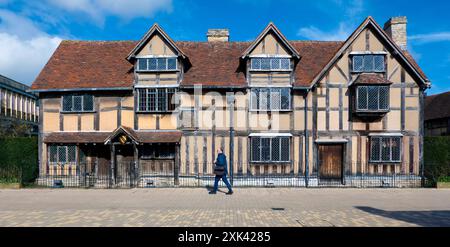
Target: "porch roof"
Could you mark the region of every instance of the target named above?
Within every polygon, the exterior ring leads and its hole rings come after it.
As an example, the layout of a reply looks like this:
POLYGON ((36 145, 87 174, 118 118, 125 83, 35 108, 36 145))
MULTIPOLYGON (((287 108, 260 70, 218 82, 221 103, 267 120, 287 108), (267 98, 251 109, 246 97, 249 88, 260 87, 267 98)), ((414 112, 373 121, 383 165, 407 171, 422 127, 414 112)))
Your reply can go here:
MULTIPOLYGON (((44 143, 68 143, 72 144, 77 143, 105 143, 106 140, 110 138, 110 137, 113 132, 55 132, 44 135, 44 143)), ((138 144, 149 143, 177 143, 181 141, 182 131, 136 131, 132 130, 132 134, 138 144)))
POLYGON ((46 134, 42 140, 46 143, 72 143, 70 144, 77 143, 103 143, 106 138, 112 133, 110 132, 54 132, 52 133, 46 134))

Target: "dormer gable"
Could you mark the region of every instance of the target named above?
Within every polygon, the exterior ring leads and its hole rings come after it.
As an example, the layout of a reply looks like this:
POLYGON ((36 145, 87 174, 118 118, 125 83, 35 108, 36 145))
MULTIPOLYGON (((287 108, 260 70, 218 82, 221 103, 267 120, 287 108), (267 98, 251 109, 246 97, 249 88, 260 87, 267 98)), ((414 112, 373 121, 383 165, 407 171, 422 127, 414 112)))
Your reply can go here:
POLYGON ((289 42, 276 26, 271 22, 266 27, 243 53, 242 52, 241 58, 244 59, 254 56, 262 56, 266 55, 275 56, 291 56, 296 59, 300 59, 300 56, 298 52, 289 42))
POLYGON ((165 32, 156 22, 142 38, 128 55, 127 58, 128 61, 133 62, 136 58, 143 57, 179 57, 184 60, 187 60, 187 56, 165 32))
POLYGON ((349 37, 331 59, 315 77, 312 82, 311 87, 318 83, 332 69, 334 65, 340 61, 345 54, 349 55, 349 59, 351 60, 350 67, 351 76, 347 78, 349 83, 361 73, 371 73, 384 74, 385 78, 390 76, 386 74, 387 72, 388 60, 390 57, 396 60, 415 81, 422 87, 426 88, 430 86, 429 81, 412 58, 409 53, 401 48, 371 16, 368 16, 349 37))

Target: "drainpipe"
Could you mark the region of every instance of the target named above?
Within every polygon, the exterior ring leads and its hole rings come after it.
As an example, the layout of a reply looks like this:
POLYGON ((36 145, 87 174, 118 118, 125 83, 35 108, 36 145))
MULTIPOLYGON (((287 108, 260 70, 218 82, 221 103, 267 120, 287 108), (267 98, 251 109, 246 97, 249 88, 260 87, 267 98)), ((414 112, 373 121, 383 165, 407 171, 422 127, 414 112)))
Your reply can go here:
POLYGON ((229 137, 230 135, 229 150, 230 148, 229 155, 229 165, 230 177, 230 181, 231 185, 233 185, 233 181, 234 173, 233 169, 234 165, 234 96, 231 91, 228 96, 227 94, 228 100, 229 111, 230 117, 230 130, 229 137))
POLYGON ((305 186, 308 187, 309 185, 309 146, 308 127, 308 100, 307 98, 309 90, 306 90, 305 96, 304 97, 305 101, 304 108, 304 126, 305 146, 305 186))

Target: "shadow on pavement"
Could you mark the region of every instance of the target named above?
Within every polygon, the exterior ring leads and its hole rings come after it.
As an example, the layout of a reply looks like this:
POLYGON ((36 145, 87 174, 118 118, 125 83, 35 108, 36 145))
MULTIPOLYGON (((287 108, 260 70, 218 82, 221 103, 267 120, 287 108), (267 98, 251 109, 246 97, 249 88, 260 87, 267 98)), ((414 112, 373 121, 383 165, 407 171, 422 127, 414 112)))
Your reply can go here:
POLYGON ((441 210, 419 211, 387 211, 371 207, 363 206, 356 206, 355 208, 371 214, 393 219, 410 223, 415 224, 419 226, 430 227, 450 227, 450 210, 441 210))

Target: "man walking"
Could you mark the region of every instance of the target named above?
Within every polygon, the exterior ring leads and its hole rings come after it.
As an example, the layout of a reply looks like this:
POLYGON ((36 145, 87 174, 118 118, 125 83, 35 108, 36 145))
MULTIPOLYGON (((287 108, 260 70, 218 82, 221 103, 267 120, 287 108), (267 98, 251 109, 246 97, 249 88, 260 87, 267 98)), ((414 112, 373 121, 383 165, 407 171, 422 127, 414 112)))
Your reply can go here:
POLYGON ((220 178, 225 183, 229 191, 225 194, 227 195, 232 195, 233 193, 232 187, 227 178, 227 172, 228 174, 227 167, 227 162, 225 154, 223 152, 223 148, 219 148, 217 158, 215 164, 214 170, 215 176, 216 174, 215 179, 213 191, 210 191, 209 194, 216 194, 218 189, 218 185, 220 178))

